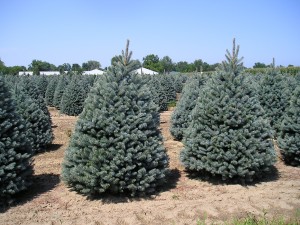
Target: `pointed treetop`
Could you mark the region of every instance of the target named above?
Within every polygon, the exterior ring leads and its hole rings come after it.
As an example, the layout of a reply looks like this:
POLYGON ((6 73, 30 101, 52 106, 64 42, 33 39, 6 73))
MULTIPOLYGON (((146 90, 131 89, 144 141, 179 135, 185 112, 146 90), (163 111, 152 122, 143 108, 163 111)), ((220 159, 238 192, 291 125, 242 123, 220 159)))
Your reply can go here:
POLYGON ((124 50, 122 50, 122 54, 113 58, 112 62, 113 66, 120 68, 122 68, 126 70, 126 72, 131 72, 139 68, 140 67, 140 63, 136 60, 131 60, 132 55, 132 51, 129 51, 129 45, 130 41, 128 40, 127 40, 125 52, 124 50))
POLYGON ((233 42, 232 52, 231 54, 227 48, 226 52, 226 56, 225 54, 226 60, 222 62, 221 66, 221 70, 223 70, 227 72, 232 72, 235 74, 237 74, 243 70, 243 61, 242 63, 243 57, 239 58, 238 59, 239 49, 239 45, 236 46, 235 42, 235 38, 234 37, 233 42))
POLYGON ((128 38, 127 40, 125 54, 123 49, 122 51, 122 57, 123 65, 126 66, 129 64, 132 54, 132 51, 129 52, 129 44, 130 42, 128 38))

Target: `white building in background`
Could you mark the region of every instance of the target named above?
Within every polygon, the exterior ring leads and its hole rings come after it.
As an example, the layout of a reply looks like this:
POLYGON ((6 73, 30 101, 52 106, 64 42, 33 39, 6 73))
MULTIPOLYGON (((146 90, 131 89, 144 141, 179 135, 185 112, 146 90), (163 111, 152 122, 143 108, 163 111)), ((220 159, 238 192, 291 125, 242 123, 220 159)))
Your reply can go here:
POLYGON ((97 69, 93 69, 95 70, 87 71, 83 71, 82 75, 100 75, 104 74, 104 71, 97 69))
POLYGON ((19 76, 22 75, 33 75, 33 71, 20 71, 18 74, 19 76))
POLYGON ((134 71, 135 72, 139 74, 151 75, 155 75, 159 73, 154 71, 153 71, 149 69, 142 67, 134 71))
POLYGON ((60 72, 58 71, 40 71, 40 75, 44 75, 48 76, 53 75, 60 75, 60 72))

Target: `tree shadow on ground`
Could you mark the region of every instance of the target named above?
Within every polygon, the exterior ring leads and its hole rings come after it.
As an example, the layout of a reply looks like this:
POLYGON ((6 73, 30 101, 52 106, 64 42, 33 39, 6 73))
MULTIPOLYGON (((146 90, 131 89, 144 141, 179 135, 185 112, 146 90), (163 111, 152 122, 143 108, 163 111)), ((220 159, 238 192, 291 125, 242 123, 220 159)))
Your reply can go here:
POLYGON ((36 198, 42 194, 47 192, 55 188, 60 181, 59 175, 57 174, 41 174, 39 175, 33 175, 32 181, 32 185, 28 187, 28 189, 17 194, 13 196, 14 202, 12 203, 8 206, 0 207, 0 213, 2 213, 8 210, 9 208, 17 206, 22 205, 36 198))
POLYGON ((106 204, 108 204, 115 203, 113 204, 122 203, 126 203, 144 200, 152 200, 162 192, 168 191, 176 187, 180 177, 180 171, 176 168, 177 169, 172 169, 167 172, 165 182, 161 186, 157 187, 156 191, 149 195, 144 195, 131 197, 129 193, 117 194, 105 193, 98 196, 88 197, 88 199, 97 201, 99 200, 106 204))
POLYGON ((246 187, 247 186, 255 186, 258 184, 266 182, 270 182, 275 181, 279 179, 280 174, 278 170, 275 166, 271 166, 269 171, 262 174, 260 174, 253 178, 253 181, 248 181, 244 179, 240 178, 234 178, 226 180, 222 180, 222 176, 220 175, 216 175, 212 176, 210 173, 203 171, 190 171, 186 170, 187 176, 188 178, 208 182, 214 185, 241 185, 246 187))
POLYGON ((44 147, 43 148, 43 149, 37 152, 36 153, 35 155, 43 154, 43 153, 55 151, 62 147, 64 145, 62 144, 52 144, 48 145, 44 147))

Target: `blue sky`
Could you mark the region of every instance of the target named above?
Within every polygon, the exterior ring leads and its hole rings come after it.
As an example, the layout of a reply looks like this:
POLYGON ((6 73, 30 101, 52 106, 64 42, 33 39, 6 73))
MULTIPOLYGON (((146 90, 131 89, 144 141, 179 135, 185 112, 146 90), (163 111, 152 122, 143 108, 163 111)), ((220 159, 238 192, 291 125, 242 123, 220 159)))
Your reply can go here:
POLYGON ((244 65, 251 68, 255 62, 271 63, 274 56, 277 65, 285 65, 292 64, 300 67, 300 1, 296 0, 205 0, 187 0, 183 1, 165 0, 127 0, 72 0, 0 0, 0 58, 7 66, 22 65, 27 67, 34 58, 52 63, 57 66, 64 63, 81 63, 91 60, 98 60, 103 67, 109 66, 111 58, 121 52, 125 48, 126 40, 130 39, 130 47, 133 52, 133 58, 141 60, 148 54, 156 54, 161 58, 167 55, 175 62, 183 61, 192 62, 196 59, 201 59, 211 64, 223 61, 226 49, 231 49, 233 36, 240 47, 240 56, 244 56, 244 65))

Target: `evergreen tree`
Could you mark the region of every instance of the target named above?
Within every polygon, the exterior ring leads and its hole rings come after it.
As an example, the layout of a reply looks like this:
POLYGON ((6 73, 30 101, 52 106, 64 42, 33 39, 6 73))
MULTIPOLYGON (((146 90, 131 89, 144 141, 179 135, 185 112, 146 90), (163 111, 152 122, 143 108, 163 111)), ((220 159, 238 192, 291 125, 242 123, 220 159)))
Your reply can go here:
POLYGON ((66 87, 67 87, 68 83, 68 82, 65 76, 60 76, 60 78, 56 87, 54 94, 53 101, 53 105, 58 109, 60 109, 60 105, 62 97, 66 87))
POLYGON ((52 76, 50 81, 47 87, 45 95, 46 104, 51 107, 54 106, 53 99, 54 99, 54 95, 55 91, 58 81, 57 77, 54 77, 52 76))
POLYGON ((14 98, 17 105, 17 112, 22 118, 25 121, 27 130, 26 129, 28 140, 29 138, 33 151, 36 152, 41 151, 43 147, 47 146, 47 145, 51 144, 54 137, 52 131, 51 122, 46 114, 42 111, 34 100, 29 96, 26 93, 21 87, 16 86, 14 90, 14 98))
POLYGON ((41 92, 34 81, 31 77, 22 77, 19 82, 20 88, 21 86, 26 93, 28 95, 37 103, 39 107, 49 119, 52 124, 50 114, 45 101, 41 92))
POLYGON ((173 136, 176 140, 182 140, 185 131, 189 125, 189 124, 191 120, 191 112, 195 106, 198 98, 201 87, 204 85, 205 80, 203 76, 195 76, 190 78, 184 88, 180 98, 173 113, 172 112, 170 131, 173 136))
POLYGON ((241 74, 240 61, 237 54, 239 47, 235 51, 235 43, 234 41, 232 55, 227 50, 227 61, 223 62, 224 70, 219 70, 215 76, 207 82, 200 94, 195 107, 192 112, 192 120, 183 140, 185 146, 181 154, 181 160, 187 169, 206 173, 210 175, 220 175, 224 181, 234 179, 244 181, 251 181, 255 178, 264 174, 274 163, 276 158, 272 143, 269 123, 264 117, 264 112, 257 99, 255 92, 245 81, 245 76, 241 74))
POLYGON ((67 115, 71 116, 75 116, 79 115, 82 111, 84 102, 87 96, 86 85, 83 85, 82 80, 79 76, 73 76, 72 79, 68 85, 67 85, 62 97, 60 105, 60 112, 67 115))
POLYGON ((31 147, 26 136, 26 129, 25 125, 17 113, 16 114, 15 104, 8 89, 5 85, 1 75, 0 77, 0 182, 0 205, 5 205, 12 201, 13 195, 27 188, 30 184, 31 176, 33 173, 31 162, 32 152, 31 147))
POLYGON ((281 150, 281 153, 285 162, 294 166, 300 166, 300 85, 294 91, 291 100, 290 105, 285 116, 283 121, 281 125, 281 130, 280 134, 278 138, 278 145, 281 150))
POLYGON ((160 75, 153 76, 152 81, 148 84, 152 87, 149 88, 152 90, 154 101, 159 105, 160 109, 160 111, 164 111, 168 110, 168 103, 176 100, 176 93, 174 85, 174 81, 170 75, 162 74, 160 75))
POLYGON ((280 125, 282 121, 284 113, 286 108, 288 108, 290 95, 289 93, 290 91, 287 82, 287 78, 281 74, 275 68, 271 68, 262 78, 259 91, 259 97, 260 103, 264 109, 267 116, 270 121, 270 124, 273 130, 275 138, 280 129, 280 125))
POLYGON ((34 75, 34 77, 33 75, 35 83, 39 90, 39 91, 43 97, 44 99, 45 97, 45 96, 48 84, 48 78, 47 80, 46 76, 42 75, 38 75, 38 76, 34 75))
POLYGON ((110 69, 108 73, 98 80, 85 102, 84 110, 80 115, 73 135, 65 155, 62 172, 62 179, 74 190, 85 195, 91 196, 107 192, 112 193, 120 193, 129 194, 133 196, 153 193, 158 185, 163 183, 168 164, 168 159, 165 149, 162 144, 162 137, 158 128, 159 124, 159 116, 158 109, 152 100, 150 91, 141 76, 130 72, 137 68, 137 64, 130 59, 132 53, 128 51, 128 46, 129 42, 127 42, 126 52, 122 51, 122 54, 110 69))

